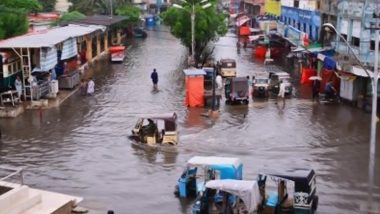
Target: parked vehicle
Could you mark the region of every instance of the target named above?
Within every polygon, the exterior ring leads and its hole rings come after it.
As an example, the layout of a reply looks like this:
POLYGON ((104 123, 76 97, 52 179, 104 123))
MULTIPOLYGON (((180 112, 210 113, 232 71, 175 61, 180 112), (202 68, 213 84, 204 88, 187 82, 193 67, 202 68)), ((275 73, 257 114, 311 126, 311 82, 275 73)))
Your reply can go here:
POLYGON ((270 80, 269 85, 269 89, 273 94, 277 95, 279 92, 279 86, 281 82, 282 81, 285 85, 285 94, 286 96, 290 96, 292 94, 293 88, 291 81, 291 77, 290 77, 289 73, 285 72, 270 72, 269 75, 270 80))
POLYGON ((252 97, 265 98, 267 98, 269 95, 269 89, 268 91, 269 85, 269 73, 267 72, 257 72, 254 76, 254 78, 252 82, 252 97))
POLYGON ((178 145, 178 137, 176 121, 177 117, 176 113, 168 113, 166 114, 146 115, 139 118, 135 125, 132 131, 132 135, 128 137, 138 144, 141 144, 153 147, 157 147, 159 145, 178 145))
POLYGON ((224 78, 229 77, 235 77, 237 73, 236 68, 236 61, 233 59, 222 59, 217 62, 218 73, 224 78))
POLYGON ((240 103, 245 104, 245 105, 249 103, 249 79, 246 77, 233 77, 235 78, 228 79, 226 80, 225 85, 225 91, 226 103, 229 104, 240 103))
POLYGON ((111 59, 110 57, 111 62, 123 62, 123 61, 125 57, 125 46, 114 46, 109 48, 110 55, 111 59))
POLYGON ((312 214, 317 210, 318 202, 318 197, 316 191, 316 175, 313 169, 297 169, 297 170, 279 173, 259 173, 257 182, 259 186, 261 197, 264 199, 261 206, 262 212, 258 213, 273 214, 282 213, 305 214, 312 214), (272 191, 267 194, 268 187, 267 183, 271 181, 273 182, 278 186, 273 189, 276 191, 272 191), (288 186, 293 186, 294 190, 290 190, 288 186))
POLYGON ((139 27, 137 26, 133 28, 133 36, 136 38, 145 38, 147 37, 147 33, 144 29, 143 27, 139 27))
POLYGON ((205 157, 203 156, 195 156, 188 160, 188 161, 185 169, 178 180, 175 190, 175 195, 181 198, 194 197, 200 194, 205 190, 205 186, 206 182, 210 180, 221 179, 231 179, 242 180, 242 171, 243 165, 239 158, 218 157, 212 156, 205 157))
POLYGON ((258 185, 256 181, 240 180, 234 180, 228 179, 226 180, 214 180, 206 182, 206 189, 203 194, 198 197, 195 202, 192 209, 192 214, 215 213, 257 213, 259 206, 262 202, 258 185))

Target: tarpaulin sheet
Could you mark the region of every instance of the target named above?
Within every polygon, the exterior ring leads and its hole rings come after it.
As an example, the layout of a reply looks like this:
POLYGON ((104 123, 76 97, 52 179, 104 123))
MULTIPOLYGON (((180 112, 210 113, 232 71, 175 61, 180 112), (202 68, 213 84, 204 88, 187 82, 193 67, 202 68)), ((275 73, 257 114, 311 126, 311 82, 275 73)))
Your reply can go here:
POLYGON ((336 64, 335 60, 330 57, 327 57, 327 55, 324 59, 324 67, 328 69, 334 69, 336 68, 336 64))
POLYGON ((203 107, 204 105, 204 77, 202 76, 187 76, 185 80, 186 82, 186 90, 185 105, 189 107, 203 107))
POLYGON ((302 74, 301 78, 300 83, 304 85, 310 85, 312 84, 312 80, 308 79, 312 76, 316 76, 317 73, 315 69, 311 68, 303 68, 302 70, 302 74))

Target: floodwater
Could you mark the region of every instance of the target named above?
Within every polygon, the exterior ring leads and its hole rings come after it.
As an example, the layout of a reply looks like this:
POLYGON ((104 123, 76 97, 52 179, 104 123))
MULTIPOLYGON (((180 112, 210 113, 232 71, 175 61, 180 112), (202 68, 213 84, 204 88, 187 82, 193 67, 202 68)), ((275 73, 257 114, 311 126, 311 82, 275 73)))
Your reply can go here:
MULTIPOLYGON (((186 50, 179 41, 171 36, 167 28, 162 28, 149 32, 147 40, 134 40, 124 64, 97 63, 95 72, 96 94, 91 97, 83 97, 78 93, 71 97, 58 108, 43 111, 41 115, 38 111, 28 111, 15 119, 2 119, 0 123, 4 138, 0 144, 0 164, 26 168, 25 182, 33 187, 85 197, 82 205, 97 213, 104 213, 111 209, 118 213, 190 213, 191 201, 184 201, 174 197, 173 190, 179 176, 187 160, 194 155, 214 155, 241 158, 244 164, 244 179, 255 179, 259 170, 280 170, 296 168, 313 168, 317 174, 317 191, 319 195, 318 213, 371 213, 380 213, 380 144, 377 148, 376 167, 372 186, 369 186, 369 134, 370 114, 346 105, 334 105, 312 104, 307 88, 297 87, 296 96, 287 100, 284 110, 278 108, 273 100, 252 102, 247 106, 227 106, 222 103, 220 118, 214 120, 201 116, 205 109, 188 109, 183 106, 184 94, 184 77, 181 71, 186 60, 186 50), (176 153, 149 152, 133 147, 127 137, 131 130, 139 114, 169 112, 178 113, 180 140, 176 153), (155 67, 159 74, 159 93, 153 93, 150 78, 150 73, 155 67)), ((263 70, 262 62, 252 62, 251 49, 243 50, 238 55, 236 51, 236 38, 230 33, 218 41, 215 51, 215 58, 228 57, 237 59, 239 76, 251 75, 255 70, 263 70)))

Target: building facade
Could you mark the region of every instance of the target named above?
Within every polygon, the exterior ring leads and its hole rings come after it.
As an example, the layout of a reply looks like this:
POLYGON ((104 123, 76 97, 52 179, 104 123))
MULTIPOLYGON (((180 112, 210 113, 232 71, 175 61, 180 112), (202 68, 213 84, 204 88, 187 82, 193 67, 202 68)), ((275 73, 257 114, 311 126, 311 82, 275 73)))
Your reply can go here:
POLYGON ((319 33, 321 29, 321 18, 319 10, 319 1, 313 0, 282 0, 281 3, 281 13, 280 20, 285 29, 285 37, 288 37, 291 42, 296 46, 301 45, 305 36, 306 35, 310 41, 314 42, 318 41, 319 37, 319 33))
MULTIPOLYGON (((352 48, 354 53, 358 56, 361 62, 369 71, 373 71, 375 56, 375 31, 368 29, 369 26, 377 21, 373 17, 373 13, 378 10, 379 5, 375 1, 365 0, 348 0, 344 1, 337 2, 337 15, 336 28, 339 33, 345 38, 352 48)), ((350 100, 356 101, 361 97, 367 97, 372 96, 371 89, 371 81, 364 69, 357 64, 359 64, 346 44, 338 37, 332 40, 331 45, 334 46, 338 54, 336 55, 337 63, 342 65, 340 70, 354 77, 353 81, 345 83, 349 95, 350 100)), ((378 87, 378 96, 380 91, 378 87)))

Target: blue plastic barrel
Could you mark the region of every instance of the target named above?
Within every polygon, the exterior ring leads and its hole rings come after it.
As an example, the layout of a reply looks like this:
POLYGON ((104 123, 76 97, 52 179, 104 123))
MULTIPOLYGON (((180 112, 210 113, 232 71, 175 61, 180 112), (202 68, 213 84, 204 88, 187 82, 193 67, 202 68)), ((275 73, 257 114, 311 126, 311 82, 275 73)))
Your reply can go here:
POLYGON ((156 23, 154 17, 153 16, 149 16, 145 18, 146 22, 146 26, 149 27, 154 27, 156 23))

